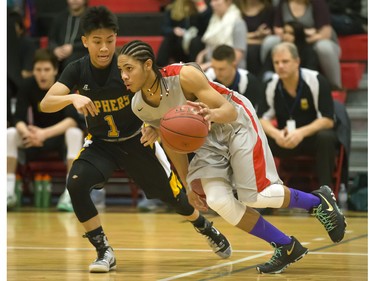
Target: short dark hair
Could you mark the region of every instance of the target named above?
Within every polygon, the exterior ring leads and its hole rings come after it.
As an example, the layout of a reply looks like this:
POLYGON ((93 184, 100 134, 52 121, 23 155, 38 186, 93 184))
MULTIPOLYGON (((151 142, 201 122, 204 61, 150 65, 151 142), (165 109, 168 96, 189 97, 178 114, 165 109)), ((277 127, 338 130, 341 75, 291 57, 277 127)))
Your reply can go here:
POLYGON ((214 50, 212 56, 212 58, 216 60, 221 61, 225 60, 229 62, 234 62, 235 60, 235 52, 233 48, 227 45, 218 45, 214 50))
POLYGON ((89 35, 92 31, 100 29, 109 29, 114 31, 114 33, 117 33, 119 29, 117 16, 105 7, 103 6, 93 6, 88 8, 82 18, 82 28, 85 35, 89 35))
POLYGON ((59 65, 58 59, 57 58, 49 49, 45 48, 41 49, 37 49, 34 54, 33 62, 33 66, 38 62, 43 61, 47 61, 51 63, 55 69, 58 69, 59 65))

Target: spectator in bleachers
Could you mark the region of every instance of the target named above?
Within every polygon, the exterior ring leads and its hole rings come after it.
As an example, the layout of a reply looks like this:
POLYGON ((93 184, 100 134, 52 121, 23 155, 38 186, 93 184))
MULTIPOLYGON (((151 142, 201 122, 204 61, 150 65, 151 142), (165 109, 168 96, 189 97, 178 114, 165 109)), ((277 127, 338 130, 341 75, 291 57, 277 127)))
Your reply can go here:
POLYGON ((239 8, 234 4, 232 0, 211 0, 210 4, 213 10, 213 14, 210 19, 207 29, 202 38, 206 48, 200 52, 195 60, 201 67, 205 71, 210 66, 210 62, 213 50, 219 45, 226 44, 234 48, 236 56, 236 65, 244 69, 247 69, 246 63, 247 51, 247 40, 246 42, 247 30, 246 24, 242 17, 239 8))
POLYGON ((316 157, 316 168, 319 184, 332 186, 332 176, 334 169, 334 163, 338 141, 334 126, 334 106, 328 81, 318 72, 300 67, 300 60, 296 46, 288 42, 282 42, 274 47, 272 51, 272 58, 276 74, 272 78, 267 84, 263 101, 260 104, 258 112, 262 126, 267 136, 270 147, 274 156, 281 158, 300 155, 310 155, 316 157), (276 118, 277 128, 271 121, 276 118))
POLYGON ((32 60, 36 49, 36 45, 30 36, 27 35, 21 14, 12 10, 8 10, 7 25, 7 105, 8 109, 7 114, 8 127, 13 125, 13 117, 11 104, 11 100, 15 98, 17 92, 22 82, 22 80, 32 75, 32 60))
POLYGON ((362 1, 356 0, 327 0, 328 5, 331 13, 331 25, 338 35, 345 35, 360 34, 367 33, 367 17, 362 16, 362 1))
POLYGON ((304 25, 308 43, 312 44, 317 53, 321 70, 330 83, 333 89, 342 89, 340 61, 340 48, 336 34, 331 25, 330 12, 326 0, 280 0, 275 12, 274 27, 274 31, 275 35, 270 35, 266 37, 261 52, 261 59, 264 63, 269 52, 276 44, 280 42, 283 32, 283 25, 289 21, 298 21, 304 25))
MULTIPOLYGON (((300 61, 300 67, 309 69, 319 71, 319 61, 316 53, 312 45, 308 43, 306 39, 306 35, 304 31, 304 26, 299 22, 295 21, 291 21, 284 24, 283 28, 282 41, 287 42, 294 43, 298 50, 300 61)), ((269 53, 265 62, 263 66, 263 81, 267 81, 274 72, 274 68, 272 60, 271 53, 269 53)))
POLYGON ((80 24, 81 17, 85 12, 88 5, 88 0, 67 0, 68 5, 67 9, 59 13, 55 18, 49 30, 48 39, 49 49, 53 51, 60 63, 59 68, 59 73, 71 62, 87 54, 87 50, 83 45, 81 41, 81 37, 83 34, 80 24))
POLYGON ((273 14, 274 9, 271 0, 238 0, 238 6, 241 10, 242 16, 245 21, 247 25, 247 68, 250 72, 256 76, 259 76, 261 72, 262 66, 260 59, 260 49, 263 42, 264 38, 272 33, 274 15, 273 14))
POLYGON ((235 52, 233 48, 227 45, 220 45, 214 49, 211 60, 211 66, 205 73, 208 79, 212 81, 218 82, 230 89, 231 89, 245 96, 249 99, 256 110, 257 110, 259 101, 262 97, 262 86, 260 81, 251 73, 247 69, 238 68, 235 63, 235 52))
POLYGON ((190 44, 194 38, 198 39, 198 51, 194 50, 194 54, 203 49, 202 44, 199 44, 201 37, 205 31, 212 13, 211 9, 204 0, 175 0, 166 7, 164 19, 164 23, 162 27, 162 31, 164 36, 163 40, 158 51, 157 59, 158 65, 163 66, 173 62, 190 61, 190 44))
MULTIPOLYGON (((25 79, 17 94, 17 99, 15 117, 15 127, 11 127, 7 129, 7 204, 8 208, 14 207, 18 201, 15 192, 15 185, 17 164, 20 159, 18 152, 19 147, 23 149, 25 153, 25 157, 24 162, 35 160, 41 157, 50 151, 57 151, 61 156, 61 160, 66 158, 67 164, 67 169, 69 170, 75 157, 81 148, 83 139, 83 131, 77 127, 79 122, 79 118, 77 113, 73 106, 64 111, 51 114, 41 113, 39 104, 49 89, 55 82, 58 71, 58 62, 55 56, 47 50, 41 49, 36 51, 33 66, 33 76, 25 79), (31 109, 31 114, 29 111, 29 106, 31 109)), ((70 203, 69 194, 65 191, 61 198, 64 199, 65 206, 70 203)), ((71 206, 68 210, 72 211, 71 206)))

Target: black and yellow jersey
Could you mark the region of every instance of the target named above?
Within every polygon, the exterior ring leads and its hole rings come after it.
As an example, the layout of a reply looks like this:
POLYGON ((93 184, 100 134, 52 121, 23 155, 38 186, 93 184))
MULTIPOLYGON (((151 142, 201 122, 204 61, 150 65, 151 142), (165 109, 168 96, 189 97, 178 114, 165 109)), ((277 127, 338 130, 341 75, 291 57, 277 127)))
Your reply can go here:
POLYGON ((105 69, 97 69, 91 63, 88 55, 73 62, 66 67, 57 81, 67 86, 72 91, 78 91, 79 94, 89 97, 95 104, 99 113, 96 117, 86 116, 86 122, 88 133, 97 138, 108 140, 113 140, 125 138, 133 135, 140 129, 142 122, 133 112, 131 108, 131 101, 133 94, 127 90, 121 78, 117 65, 117 57, 114 56, 110 65, 105 69))

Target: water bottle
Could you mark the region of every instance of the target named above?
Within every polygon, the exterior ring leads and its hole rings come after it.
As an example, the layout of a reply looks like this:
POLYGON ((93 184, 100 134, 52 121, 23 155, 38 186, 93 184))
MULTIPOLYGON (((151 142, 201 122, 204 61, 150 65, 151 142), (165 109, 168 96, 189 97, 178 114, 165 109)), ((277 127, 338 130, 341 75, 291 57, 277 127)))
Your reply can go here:
POLYGON ((17 197, 17 200, 16 207, 21 207, 22 203, 22 199, 23 187, 22 179, 20 175, 18 174, 17 173, 16 178, 15 193, 17 197))
POLYGON ((34 178, 33 191, 34 189, 34 206, 38 208, 41 208, 42 204, 42 188, 43 190, 42 181, 42 175, 40 174, 36 174, 34 178))
POLYGON ((51 176, 47 174, 45 174, 42 179, 42 194, 41 207, 44 208, 48 208, 50 207, 51 197, 51 192, 52 188, 51 181, 51 176))

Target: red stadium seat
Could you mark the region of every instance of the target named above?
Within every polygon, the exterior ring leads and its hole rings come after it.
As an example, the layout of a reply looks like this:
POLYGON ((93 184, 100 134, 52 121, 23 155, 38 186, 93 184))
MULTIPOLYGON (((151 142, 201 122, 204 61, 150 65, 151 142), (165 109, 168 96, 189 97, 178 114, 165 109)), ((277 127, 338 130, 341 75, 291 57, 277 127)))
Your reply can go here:
POLYGON ((361 63, 355 62, 342 62, 340 63, 341 71, 341 75, 343 87, 347 89, 358 89, 359 85, 360 82, 365 69, 365 65, 361 63))
MULTIPOLYGON (((296 156, 294 157, 284 158, 282 159, 275 157, 275 161, 280 177, 288 187, 305 189, 307 189, 303 191, 311 191, 319 188, 317 176, 315 172, 315 158, 311 156, 296 156), (292 183, 298 182, 302 182, 306 184, 303 186, 298 186, 294 187, 292 183), (303 179, 307 179, 309 182, 301 181, 303 179)), ((343 145, 340 145, 338 151, 335 161, 335 168, 332 176, 334 181, 331 187, 337 199, 338 197, 338 193, 340 189, 341 179, 343 169, 344 157, 345 154, 343 145)))
POLYGON ((90 7, 91 6, 98 6, 102 5, 105 6, 114 13, 122 13, 143 12, 159 12, 160 10, 160 1, 156 0, 135 0, 137 1, 131 0, 91 0, 88 2, 90 7))
POLYGON ((368 59, 368 35, 366 34, 359 34, 357 35, 341 36, 337 39, 339 39, 339 44, 341 48, 341 56, 340 60, 343 61, 367 61, 368 59))

